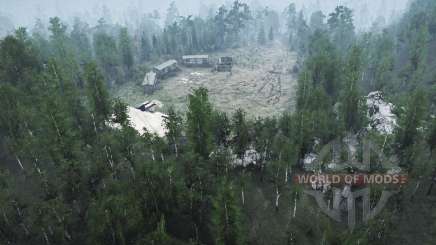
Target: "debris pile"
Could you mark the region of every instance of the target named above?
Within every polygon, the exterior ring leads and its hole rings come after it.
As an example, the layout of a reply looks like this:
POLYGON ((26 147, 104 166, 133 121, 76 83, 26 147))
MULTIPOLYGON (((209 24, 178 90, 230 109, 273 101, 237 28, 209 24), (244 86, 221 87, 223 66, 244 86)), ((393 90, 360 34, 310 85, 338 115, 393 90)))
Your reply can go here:
POLYGON ((387 135, 389 134, 393 134, 394 130, 397 126, 397 118, 395 114, 393 114, 394 105, 385 101, 383 95, 381 91, 375 91, 368 94, 366 98, 366 102, 368 109, 367 115, 370 121, 367 129, 373 129, 378 131, 379 133, 387 135))

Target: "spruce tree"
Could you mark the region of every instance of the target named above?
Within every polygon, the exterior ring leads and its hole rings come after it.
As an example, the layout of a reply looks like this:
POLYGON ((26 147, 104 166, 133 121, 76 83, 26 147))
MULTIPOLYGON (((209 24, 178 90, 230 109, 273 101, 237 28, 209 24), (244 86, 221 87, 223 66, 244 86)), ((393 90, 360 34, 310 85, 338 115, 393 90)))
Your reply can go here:
POLYGON ((177 157, 179 156, 180 146, 180 138, 182 134, 182 127, 183 125, 182 118, 178 115, 173 106, 171 106, 168 110, 167 116, 164 120, 165 125, 167 130, 166 136, 170 144, 173 149, 176 156, 177 157))
POLYGON ((233 116, 232 125, 234 137, 233 140, 233 148, 234 152, 240 159, 244 159, 245 153, 248 148, 250 142, 250 138, 249 134, 248 127, 245 117, 245 113, 242 109, 238 109, 233 116))
POLYGON ((213 202, 212 222, 214 226, 215 234, 215 244, 220 245, 233 245, 244 244, 243 239, 241 225, 241 212, 238 207, 237 201, 235 197, 234 188, 233 184, 227 180, 223 180, 219 187, 218 192, 213 202))
POLYGON ((126 73, 130 73, 132 68, 134 64, 134 58, 132 48, 133 44, 129 35, 127 28, 121 28, 119 35, 119 43, 118 45, 120 49, 122 63, 126 69, 126 73))
POLYGON ((205 159, 208 159, 211 151, 212 150, 211 145, 212 135, 211 128, 211 124, 212 106, 209 101, 208 97, 208 93, 207 89, 202 87, 194 90, 188 97, 187 127, 187 135, 193 151, 205 159))
POLYGON ((272 26, 271 26, 269 30, 269 32, 268 37, 269 41, 274 41, 274 30, 272 26))
POLYGON ((96 63, 91 63, 86 66, 85 74, 87 85, 88 99, 89 99, 93 114, 94 119, 97 127, 101 127, 104 123, 109 117, 111 113, 111 105, 110 98, 105 86, 103 77, 95 64, 96 63))

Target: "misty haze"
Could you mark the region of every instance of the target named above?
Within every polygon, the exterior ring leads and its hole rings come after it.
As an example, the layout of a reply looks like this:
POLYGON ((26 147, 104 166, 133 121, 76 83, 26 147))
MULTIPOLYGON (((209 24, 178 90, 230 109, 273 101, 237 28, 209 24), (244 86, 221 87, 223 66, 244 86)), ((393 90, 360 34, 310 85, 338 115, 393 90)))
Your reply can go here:
POLYGON ((436 244, 436 50, 436 0, 128 0, 0 0, 0 245, 162 245, 270 245, 341 244, 347 245, 436 244))

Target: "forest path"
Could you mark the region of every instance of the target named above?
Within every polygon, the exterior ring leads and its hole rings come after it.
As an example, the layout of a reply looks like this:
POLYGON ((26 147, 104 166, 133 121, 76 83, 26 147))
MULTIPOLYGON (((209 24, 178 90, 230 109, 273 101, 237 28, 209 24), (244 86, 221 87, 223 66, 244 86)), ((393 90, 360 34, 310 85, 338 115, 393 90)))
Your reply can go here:
POLYGON ((296 77, 290 72, 296 61, 296 55, 292 53, 282 44, 278 42, 263 46, 248 46, 210 54, 211 60, 216 60, 221 56, 232 56, 235 62, 232 73, 226 72, 212 72, 210 68, 188 68, 181 66, 182 71, 175 76, 161 81, 161 88, 151 95, 143 95, 143 89, 138 85, 128 84, 119 88, 115 92, 115 96, 119 97, 133 106, 146 100, 156 99, 162 102, 167 106, 173 105, 179 110, 183 112, 187 110, 187 95, 195 88, 202 86, 209 90, 210 99, 215 108, 227 112, 232 112, 239 108, 244 109, 250 117, 278 116, 285 111, 293 110, 296 86, 296 77))

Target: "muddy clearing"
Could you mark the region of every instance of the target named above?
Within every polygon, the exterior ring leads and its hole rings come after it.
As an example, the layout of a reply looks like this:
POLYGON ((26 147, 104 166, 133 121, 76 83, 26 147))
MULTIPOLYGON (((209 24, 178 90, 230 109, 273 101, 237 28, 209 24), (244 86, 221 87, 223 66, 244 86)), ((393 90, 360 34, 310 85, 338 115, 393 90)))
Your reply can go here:
POLYGON ((250 117, 261 117, 278 115, 287 110, 293 110, 296 85, 296 77, 290 73, 295 63, 296 58, 295 54, 291 53, 281 44, 275 43, 274 45, 263 47, 246 47, 213 54, 209 55, 214 60, 221 56, 232 56, 235 62, 232 74, 228 72, 212 72, 210 68, 188 68, 180 66, 182 70, 174 77, 169 78, 160 82, 161 88, 150 95, 144 95, 142 87, 138 85, 126 85, 115 90, 114 95, 123 99, 129 104, 134 105, 147 100, 156 99, 162 101, 166 106, 173 105, 182 112, 186 110, 187 96, 193 89, 202 86, 209 90, 210 100, 217 109, 228 112, 232 112, 239 108, 244 109, 250 117))

